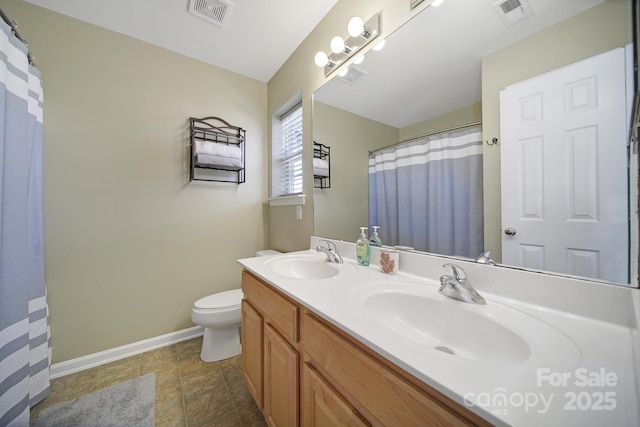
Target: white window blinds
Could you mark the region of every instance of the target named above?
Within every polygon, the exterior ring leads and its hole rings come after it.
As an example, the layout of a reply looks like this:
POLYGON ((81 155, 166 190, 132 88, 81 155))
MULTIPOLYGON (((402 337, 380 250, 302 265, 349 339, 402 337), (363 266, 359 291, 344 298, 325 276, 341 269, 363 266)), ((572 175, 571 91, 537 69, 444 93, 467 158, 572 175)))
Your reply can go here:
POLYGON ((303 193, 303 185, 302 150, 303 141, 302 138, 302 105, 299 104, 280 117, 274 138, 273 168, 274 172, 273 177, 273 188, 274 196, 279 196, 297 194, 303 193))

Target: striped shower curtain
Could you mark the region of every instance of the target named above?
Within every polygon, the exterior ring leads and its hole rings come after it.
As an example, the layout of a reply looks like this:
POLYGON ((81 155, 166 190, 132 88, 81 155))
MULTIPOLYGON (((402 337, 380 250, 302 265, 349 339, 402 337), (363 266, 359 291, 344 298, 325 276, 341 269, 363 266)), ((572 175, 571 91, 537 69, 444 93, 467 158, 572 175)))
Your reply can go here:
POLYGON ((404 143, 372 153, 369 158, 369 218, 371 226, 380 225, 380 234, 384 244, 410 246, 417 250, 446 255, 475 257, 484 251, 483 225, 482 136, 480 127, 471 127, 464 130, 441 133, 404 143))
POLYGON ((28 426, 30 408, 45 397, 50 388, 49 371, 51 357, 49 320, 44 273, 42 187, 42 145, 43 95, 39 72, 28 63, 26 46, 13 36, 9 25, 0 20, 0 88, 0 321, 0 426, 28 426))

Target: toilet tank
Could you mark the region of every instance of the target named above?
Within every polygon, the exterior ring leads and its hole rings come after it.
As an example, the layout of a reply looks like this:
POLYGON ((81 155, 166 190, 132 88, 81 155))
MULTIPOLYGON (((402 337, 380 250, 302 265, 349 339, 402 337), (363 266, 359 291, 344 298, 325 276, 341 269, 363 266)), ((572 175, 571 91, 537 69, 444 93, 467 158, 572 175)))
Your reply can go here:
POLYGON ((273 250, 259 250, 261 251, 257 251, 256 256, 268 256, 272 255, 281 254, 281 252, 273 250))

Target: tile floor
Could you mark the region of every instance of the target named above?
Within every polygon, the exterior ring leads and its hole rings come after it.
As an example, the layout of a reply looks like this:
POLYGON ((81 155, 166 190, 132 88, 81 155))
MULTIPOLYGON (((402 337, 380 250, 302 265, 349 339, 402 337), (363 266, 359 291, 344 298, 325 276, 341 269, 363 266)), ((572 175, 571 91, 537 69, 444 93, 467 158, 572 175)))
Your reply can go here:
POLYGON ((156 373, 156 427, 247 426, 267 426, 262 415, 246 387, 241 372, 242 360, 240 356, 218 362, 204 363, 199 356, 202 339, 201 337, 151 351, 125 359, 52 380, 52 393, 32 409, 31 420, 35 420, 40 411, 56 404, 74 399, 90 393, 152 372, 156 373))

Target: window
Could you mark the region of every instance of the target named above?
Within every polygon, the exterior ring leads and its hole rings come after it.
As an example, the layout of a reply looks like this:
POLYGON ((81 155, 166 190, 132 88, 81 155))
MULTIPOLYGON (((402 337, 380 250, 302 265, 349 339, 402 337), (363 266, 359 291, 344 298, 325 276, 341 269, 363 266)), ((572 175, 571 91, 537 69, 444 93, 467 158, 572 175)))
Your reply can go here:
POLYGON ((302 104, 300 103, 290 109, 279 117, 274 123, 273 152, 273 168, 272 181, 273 196, 280 196, 297 194, 301 194, 303 190, 303 170, 302 153, 303 149, 302 118, 302 104))

